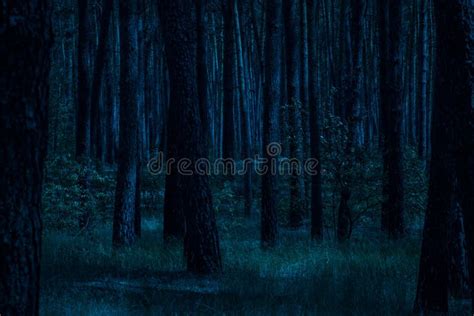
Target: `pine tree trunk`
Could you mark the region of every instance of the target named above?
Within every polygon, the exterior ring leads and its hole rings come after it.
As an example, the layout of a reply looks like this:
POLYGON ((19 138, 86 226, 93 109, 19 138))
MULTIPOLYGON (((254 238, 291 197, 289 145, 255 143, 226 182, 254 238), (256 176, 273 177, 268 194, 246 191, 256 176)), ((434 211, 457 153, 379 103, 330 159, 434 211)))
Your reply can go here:
MULTIPOLYGON (((466 248, 466 241, 464 227, 464 222, 463 213, 456 194, 451 198, 451 206, 449 210, 448 221, 448 259, 449 291, 452 296, 456 298, 468 298, 470 294, 469 276, 467 255, 466 248)), ((459 191, 455 189, 456 193, 459 191)))
POLYGON ((89 167, 91 155, 91 115, 89 65, 89 38, 91 35, 88 14, 88 0, 78 0, 78 27, 77 84, 77 99, 76 122, 76 159, 81 165, 81 172, 78 181, 80 192, 80 201, 79 228, 82 229, 86 228, 90 220, 91 214, 88 208, 89 176, 89 167))
MULTIPOLYGON (((464 231, 466 235, 466 245, 469 265, 470 286, 472 298, 472 309, 474 310, 474 206, 474 107, 473 103, 474 45, 474 2, 458 0, 456 1, 435 1, 435 11, 437 43, 444 43, 439 45, 436 53, 438 62, 435 67, 444 73, 440 78, 444 78, 443 87, 450 92, 450 96, 438 101, 439 97, 435 96, 435 102, 444 102, 445 106, 456 109, 458 120, 453 127, 456 131, 457 146, 456 155, 460 202, 463 213, 464 231)), ((437 86, 436 91, 441 88, 437 86)))
POLYGON ((113 0, 104 0, 100 26, 99 43, 95 54, 94 71, 92 80, 90 105, 92 109, 98 109, 96 140, 96 157, 103 162, 105 161, 105 150, 106 150, 104 138, 105 134, 104 109, 104 101, 101 102, 101 92, 102 92, 104 69, 106 65, 106 60, 108 51, 107 48, 107 43, 113 6, 113 0))
POLYGON ((394 1, 380 3, 379 12, 380 26, 381 30, 380 37, 380 70, 381 98, 380 102, 383 140, 384 179, 383 186, 382 221, 382 229, 392 238, 400 238, 404 233, 403 207, 402 146, 401 142, 402 132, 402 89, 401 41, 400 37, 401 21, 401 5, 394 1))
MULTIPOLYGON (((166 242, 174 240, 178 240, 184 238, 185 227, 185 223, 183 209, 183 202, 181 196, 181 187, 179 184, 180 176, 175 165, 172 165, 166 176, 164 204, 163 209, 163 237, 166 242)), ((178 152, 176 134, 171 130, 178 126, 177 125, 176 118, 172 118, 171 108, 168 118, 169 123, 168 127, 169 129, 167 135, 167 153, 166 157, 169 159, 178 159, 178 152)), ((178 109, 172 109, 173 112, 178 109)))
MULTIPOLYGON (((289 126, 289 146, 290 158, 295 158, 302 163, 303 159, 303 131, 301 111, 301 38, 300 34, 301 26, 299 18, 300 8, 300 0, 286 0, 285 11, 285 28, 287 79, 287 86, 289 113, 288 112, 289 126)), ((305 199, 304 190, 304 177, 295 171, 290 171, 290 216, 289 220, 290 226, 296 228, 300 227, 303 223, 305 211, 304 204, 305 199)))
POLYGON ((323 237, 323 206, 321 184, 321 162, 320 155, 321 148, 320 144, 321 130, 320 106, 317 94, 318 88, 318 73, 317 46, 318 40, 317 36, 318 32, 317 28, 318 0, 307 0, 308 45, 309 67, 309 86, 310 136, 311 158, 316 159, 318 163, 316 170, 317 174, 311 176, 311 235, 313 239, 321 240, 323 237))
POLYGON ((418 56, 418 93, 417 97, 418 113, 418 153, 421 159, 426 160, 427 142, 427 134, 428 130, 427 125, 428 117, 429 113, 427 113, 428 105, 427 106, 428 88, 429 62, 428 53, 429 48, 428 27, 428 9, 427 0, 420 0, 420 22, 419 27, 418 56))
POLYGON ((88 0, 77 0, 78 10, 78 56, 77 93, 77 105, 76 128, 76 159, 82 161, 89 158, 91 153, 91 113, 90 96, 89 67, 88 57, 89 39, 88 39, 90 35, 87 8, 88 10, 88 0))
POLYGON ((8 11, 3 6, 0 21, 0 69, 0 165, 0 247, 0 313, 7 315, 38 315, 41 244, 42 227, 40 216, 44 161, 46 153, 48 124, 47 119, 51 39, 50 16, 48 1, 37 1, 33 3, 18 0, 8 2, 8 11))
MULTIPOLYGON (((473 4, 459 0, 436 0, 433 4, 437 23, 436 30, 436 43, 444 43, 437 46, 436 61, 435 92, 432 119, 432 150, 430 166, 430 177, 428 203, 425 219, 415 310, 417 313, 425 315, 434 312, 448 314, 448 282, 449 278, 448 251, 448 243, 453 241, 448 239, 448 217, 453 205, 453 197, 459 191, 463 212, 469 261, 473 262, 472 242, 474 217, 472 213, 473 205, 473 171, 474 164, 473 153, 474 125, 472 103, 472 81, 473 39, 472 34, 473 4)), ((473 269, 471 264, 470 268, 471 288, 473 277, 473 269)))
MULTIPOLYGON (((192 0, 179 0, 171 2, 161 2, 161 12, 170 80, 170 107, 175 108, 181 114, 176 122, 180 131, 177 137, 178 157, 185 157, 191 161, 190 170, 194 170, 196 161, 203 156, 205 152, 200 115, 197 68, 197 4, 192 0)), ((218 235, 209 182, 207 175, 200 175, 195 172, 188 176, 182 176, 180 198, 182 200, 186 224, 186 230, 184 240, 184 247, 188 271, 200 274, 208 274, 222 271, 222 267, 218 235)))
POLYGON ((223 158, 235 158, 235 137, 234 114, 234 107, 235 93, 234 89, 235 83, 235 47, 233 21, 233 0, 227 0, 224 6, 224 49, 223 82, 224 87, 223 106, 223 158))
MULTIPOLYGON (((244 159, 251 158, 250 150, 251 140, 249 110, 247 91, 247 84, 245 79, 245 75, 243 51, 242 37, 240 23, 239 12, 236 0, 233 0, 236 43, 238 74, 240 108, 242 115, 242 128, 243 132, 242 147, 242 158, 244 159)), ((252 212, 252 174, 250 169, 243 175, 244 185, 244 214, 246 217, 250 217, 252 212)))
MULTIPOLYGON (((340 30, 348 33, 344 35, 346 45, 351 53, 348 63, 347 69, 349 72, 347 82, 347 90, 344 97, 346 103, 344 109, 345 115, 344 119, 347 125, 348 133, 345 149, 346 168, 350 173, 353 167, 352 160, 356 158, 352 155, 353 148, 359 145, 357 142, 356 131, 359 119, 358 114, 358 108, 360 100, 360 84, 362 77, 362 67, 361 63, 362 47, 363 5, 362 0, 352 0, 349 7, 351 15, 350 20, 350 30, 340 30)), ((343 181, 340 197, 340 204, 338 214, 338 239, 341 241, 348 239, 351 233, 351 210, 349 205, 349 201, 351 194, 351 183, 348 181, 343 181)))
POLYGON ((138 45, 137 22, 137 2, 120 1, 119 7, 120 23, 120 141, 118 157, 118 162, 117 179, 115 197, 115 207, 113 225, 113 243, 115 247, 126 246, 133 244, 137 238, 135 228, 136 201, 137 189, 138 143, 138 99, 136 95, 138 86, 138 45))
POLYGON ((277 157, 272 156, 268 146, 273 143, 277 142, 279 138, 278 131, 278 121, 281 102, 281 67, 282 51, 281 49, 283 29, 283 0, 270 0, 266 5, 266 13, 265 58, 266 62, 265 69, 264 99, 263 110, 263 151, 268 162, 266 164, 267 171, 262 175, 262 203, 261 226, 261 242, 263 247, 273 247, 276 245, 278 232, 277 205, 276 206, 277 193, 276 188, 278 179, 276 173, 271 173, 271 164, 270 159, 277 159, 277 157))
POLYGON ((206 151, 210 145, 211 136, 210 135, 210 110, 212 109, 210 101, 209 78, 208 60, 209 52, 208 46, 209 28, 208 15, 207 11, 209 5, 207 0, 197 0, 198 8, 198 83, 199 99, 201 120, 203 129, 203 134, 205 147, 206 151))

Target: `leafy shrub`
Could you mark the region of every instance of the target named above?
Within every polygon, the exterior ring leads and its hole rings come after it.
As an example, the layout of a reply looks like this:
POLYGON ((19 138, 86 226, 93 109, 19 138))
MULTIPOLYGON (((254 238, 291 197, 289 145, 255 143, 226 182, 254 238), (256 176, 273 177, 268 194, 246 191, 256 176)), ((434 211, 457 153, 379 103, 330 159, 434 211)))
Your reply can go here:
POLYGON ((45 182, 43 193, 43 221, 46 229, 50 229, 54 228, 58 229, 79 230, 79 218, 86 210, 91 215, 92 223, 112 218, 112 214, 114 199, 115 177, 112 169, 103 169, 98 172, 96 168, 92 165, 88 167, 83 167, 69 156, 59 156, 47 161, 45 182), (87 175, 89 185, 86 191, 80 184, 80 179, 87 175))

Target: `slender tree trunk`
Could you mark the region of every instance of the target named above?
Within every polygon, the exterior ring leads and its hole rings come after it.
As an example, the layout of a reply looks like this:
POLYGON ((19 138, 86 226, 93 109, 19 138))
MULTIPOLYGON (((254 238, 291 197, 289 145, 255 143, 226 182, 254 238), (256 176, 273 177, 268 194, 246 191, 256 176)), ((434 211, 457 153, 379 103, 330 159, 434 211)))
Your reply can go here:
POLYGON ((427 135, 428 129, 427 127, 428 115, 427 111, 428 107, 427 103, 428 91, 429 60, 428 56, 429 50, 428 23, 428 6, 427 4, 428 0, 420 0, 420 18, 419 29, 418 52, 418 93, 417 97, 418 119, 418 153, 421 159, 426 161, 427 143, 427 135))
POLYGON ((235 95, 234 91, 235 79, 235 47, 233 21, 233 9, 232 0, 227 0, 224 6, 224 49, 223 82, 224 87, 223 106, 223 158, 235 158, 235 138, 234 115, 234 105, 235 95))
POLYGON ((400 3, 393 1, 379 3, 380 43, 380 72, 381 98, 380 102, 383 134, 383 151, 384 171, 382 217, 382 229, 392 238, 400 238, 404 233, 403 205, 402 148, 401 140, 402 134, 402 101, 401 76, 402 72, 400 31, 401 25, 401 8, 400 3))
POLYGON ((466 248, 466 241, 464 227, 464 222, 463 213, 458 200, 458 189, 455 188, 455 194, 451 199, 451 205, 448 216, 448 259, 449 291, 452 296, 458 298, 468 298, 470 294, 469 276, 467 255, 466 248))
POLYGON ((142 222, 141 205, 141 190, 142 168, 142 164, 140 160, 141 157, 139 155, 137 162, 136 178, 135 199, 135 205, 134 226, 135 234, 137 238, 141 238, 142 234, 142 227, 141 220, 142 222))
MULTIPOLYGON (((185 232, 185 221, 183 207, 181 176, 178 172, 176 164, 172 164, 166 176, 163 212, 163 237, 166 242, 183 239, 185 232)), ((163 128, 166 132, 164 136, 165 140, 162 147, 166 148, 166 160, 174 159, 177 162, 181 157, 179 155, 180 148, 178 136, 181 132, 180 121, 181 116, 179 108, 170 104, 168 107, 168 111, 164 110, 163 112, 167 112, 167 119, 165 119, 163 128)))
POLYGON ((309 67, 309 86, 310 136, 311 158, 316 159, 318 163, 316 170, 316 174, 311 176, 311 233, 312 239, 322 240, 323 236, 323 208, 321 184, 321 162, 320 155, 321 148, 320 144, 321 132, 320 128, 321 124, 320 114, 321 112, 317 93, 318 89, 318 62, 317 58, 318 42, 317 18, 319 5, 317 0, 307 0, 308 45, 309 67))
POLYGON ((211 137, 210 134, 210 111, 211 109, 209 83, 209 74, 208 59, 209 55, 208 42, 209 33, 208 12, 208 0, 200 0, 197 2, 198 6, 198 86, 200 110, 201 121, 202 123, 205 148, 207 151, 210 144, 211 137))
MULTIPOLYGON (((176 164, 173 164, 168 171, 165 182, 165 190, 163 212, 163 237, 165 242, 178 241, 183 239, 185 234, 185 222, 183 206, 181 177, 178 172, 176 164)), ((175 159, 177 162, 181 157, 179 155, 179 141, 178 137, 181 132, 180 127, 180 120, 181 116, 180 109, 168 103, 173 99, 166 103, 168 105, 163 112, 167 113, 163 128, 165 141, 162 145, 166 150, 166 159, 175 159)), ((165 33, 163 25, 161 25, 161 33, 164 42, 165 33)), ((162 21, 163 17, 160 13, 160 23, 165 23, 162 21)))
MULTIPOLYGON (((310 110, 309 105, 309 62, 308 53, 309 55, 308 39, 307 2, 306 0, 302 0, 300 5, 301 17, 301 59, 302 63, 301 70, 301 99, 302 133, 302 158, 305 159, 311 155, 310 138, 310 123, 311 125, 309 114, 310 110)), ((305 210, 309 210, 309 204, 311 191, 310 190, 310 178, 309 174, 305 173, 303 174, 304 180, 304 206, 305 210)))
MULTIPOLYGON (((352 0, 350 3, 350 31, 342 30, 349 33, 345 35, 345 45, 349 47, 350 57, 347 68, 349 72, 347 82, 348 87, 345 96, 345 117, 343 118, 346 122, 348 131, 348 135, 344 150, 346 159, 346 169, 350 172, 353 167, 352 160, 356 158, 352 154, 354 147, 358 145, 356 136, 359 117, 358 116, 358 108, 360 100, 360 85, 362 77, 362 69, 361 58, 362 54, 363 16, 364 6, 362 0, 352 0)), ((341 241, 348 239, 351 234, 352 217, 349 202, 351 195, 351 183, 345 179, 342 184, 338 217, 338 239, 341 241)))
POLYGON ((127 246, 133 244, 137 238, 135 228, 136 201, 137 189, 138 143, 138 100, 136 95, 138 86, 138 61, 137 2, 120 1, 119 7, 120 23, 120 140, 118 161, 117 179, 115 197, 115 207, 113 225, 113 242, 114 246, 127 246))
POLYGON ((116 137, 115 132, 115 114, 117 110, 116 97, 114 94, 114 74, 113 72, 114 64, 111 60, 108 71, 107 70, 106 81, 105 93, 106 129, 106 159, 107 163, 112 164, 115 162, 115 141, 116 137))
POLYGON ((281 49, 283 29, 283 0, 269 0, 266 4, 266 12, 265 59, 266 63, 265 68, 264 98, 263 111, 263 147, 262 149, 267 160, 266 166, 267 170, 262 177, 262 203, 261 226, 261 242, 263 247, 273 247, 276 245, 278 232, 278 224, 276 204, 277 194, 276 188, 278 179, 276 173, 271 172, 271 159, 277 159, 270 150, 269 145, 277 142, 279 138, 278 131, 278 121, 281 102, 281 67, 282 51, 281 49))
POLYGON ((137 0, 138 12, 137 17, 138 55, 137 59, 138 71, 137 98, 138 96, 138 147, 139 163, 148 158, 147 146, 146 119, 147 115, 145 107, 145 32, 146 34, 145 25, 145 0, 137 0))
MULTIPOLYGON (((233 0, 234 12, 234 17, 236 40, 237 45, 236 45, 238 69, 239 96, 240 106, 242 116, 242 128, 243 132, 242 149, 242 158, 246 159, 251 157, 251 140, 249 110, 247 91, 247 83, 245 79, 244 59, 239 13, 237 4, 237 0, 233 0)), ((243 175, 244 181, 244 212, 245 216, 250 217, 252 212, 252 174, 250 169, 243 175)))
MULTIPOLYGON (((303 161, 303 136, 302 134, 303 130, 301 112, 301 40, 300 32, 301 30, 301 24, 299 20, 300 6, 301 4, 300 0, 286 0, 285 11, 285 28, 287 79, 287 87, 289 111, 289 123, 290 131, 289 140, 290 157, 298 159, 299 162, 303 161)), ((290 170, 290 219, 289 217, 290 226, 296 228, 301 226, 303 222, 305 212, 304 205, 305 198, 304 193, 304 177, 295 171, 290 170)))
POLYGON ((39 288, 42 225, 40 217, 43 175, 43 168, 47 145, 47 113, 48 103, 51 36, 50 15, 48 1, 37 1, 33 3, 18 0, 8 2, 8 11, 3 7, 0 19, 0 87, 0 163, 0 248, 0 312, 6 315, 39 315, 39 288))
POLYGON ((90 99, 89 66, 88 57, 89 37, 90 35, 87 8, 88 10, 88 0, 77 0, 78 10, 78 55, 77 96, 76 136, 76 159, 82 161, 89 158, 91 153, 91 110, 90 99))
MULTIPOLYGON (((180 177, 175 165, 173 165, 168 172, 170 173, 166 175, 165 192, 163 211, 163 237, 165 241, 169 241, 182 239, 184 237, 185 229, 185 223, 183 209, 183 202, 181 196, 181 186, 179 185, 180 177)), ((176 119, 173 112, 177 109, 170 110, 168 117, 169 125, 168 123, 167 142, 167 159, 178 159, 178 152, 176 134, 172 132, 176 126, 176 119)))
POLYGON ((99 115, 97 123, 98 124, 97 129, 96 157, 103 162, 105 159, 105 143, 103 140, 105 135, 104 108, 104 101, 101 102, 101 95, 104 70, 106 65, 106 60, 108 51, 107 48, 107 43, 110 26, 110 22, 113 10, 113 0, 104 0, 100 26, 99 43, 95 54, 94 71, 92 79, 91 94, 91 98, 90 103, 91 109, 98 109, 98 113, 99 115))
POLYGON ((89 59, 89 38, 91 35, 88 14, 88 0, 78 0, 78 38, 77 95, 76 128, 76 159, 81 165, 81 173, 78 180, 81 195, 79 203, 80 204, 79 225, 80 229, 86 228, 90 220, 91 214, 88 208, 89 174, 91 151, 91 115, 89 71, 90 62, 89 59))

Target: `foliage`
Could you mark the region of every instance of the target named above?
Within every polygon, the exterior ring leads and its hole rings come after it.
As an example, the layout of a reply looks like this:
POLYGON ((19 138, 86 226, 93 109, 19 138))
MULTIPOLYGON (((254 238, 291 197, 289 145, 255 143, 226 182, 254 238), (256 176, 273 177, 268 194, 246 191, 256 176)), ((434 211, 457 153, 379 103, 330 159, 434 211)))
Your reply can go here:
POLYGON ((211 183, 213 191, 219 193, 213 195, 213 205, 215 210, 217 214, 229 216, 231 217, 236 216, 243 214, 243 187, 240 182, 236 179, 232 179, 224 176, 213 176, 211 183))
POLYGON ((59 156, 47 161, 47 171, 43 194, 43 219, 46 229, 59 228, 74 231, 78 231, 78 223, 80 214, 87 210, 91 213, 92 223, 112 218, 114 200, 115 176, 112 169, 107 168, 103 168, 99 171, 92 165, 87 167, 83 167, 69 156, 59 156), (79 183, 79 179, 87 174, 89 185, 88 190, 84 190, 79 183))
MULTIPOLYGON (((323 124, 322 155, 323 198, 325 205, 326 225, 335 229, 337 221, 337 211, 342 187, 345 183, 351 188, 352 192, 350 203, 351 209, 351 219, 354 230, 378 229, 382 200, 382 192, 383 168, 382 157, 379 147, 351 147, 349 157, 346 151, 349 133, 346 125, 338 116, 327 115, 323 124)), ((408 225, 417 230, 421 228, 421 222, 420 218, 424 211, 427 189, 427 181, 422 163, 413 149, 407 146, 403 163, 405 178, 405 206, 408 225)))
POLYGON ((159 237, 162 227, 161 219, 147 219, 142 239, 133 247, 117 253, 113 252, 110 243, 111 227, 109 223, 95 227, 89 236, 74 237, 68 232, 49 231, 44 237, 43 263, 42 314, 141 314, 145 313, 158 314, 194 313, 199 314, 248 314, 259 315, 276 314, 361 315, 397 315, 409 313, 414 292, 419 240, 415 238, 396 243, 374 240, 357 241, 340 247, 330 242, 314 244, 309 241, 306 233, 286 230, 281 230, 281 242, 277 249, 264 251, 259 247, 258 221, 241 219, 239 222, 227 219, 218 222, 224 259, 224 274, 211 278, 197 277, 181 272, 185 268, 181 245, 165 246, 159 237))

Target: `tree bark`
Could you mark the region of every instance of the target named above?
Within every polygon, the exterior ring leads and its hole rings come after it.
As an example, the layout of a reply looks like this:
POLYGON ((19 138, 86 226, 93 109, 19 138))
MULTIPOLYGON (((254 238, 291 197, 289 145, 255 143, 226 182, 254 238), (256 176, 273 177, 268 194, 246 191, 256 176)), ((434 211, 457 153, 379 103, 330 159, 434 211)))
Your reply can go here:
POLYGON ((113 0, 104 0, 100 26, 99 43, 95 55, 94 70, 92 80, 91 93, 90 97, 91 97, 90 103, 91 109, 98 109, 98 113, 99 115, 97 123, 98 124, 96 134, 97 139, 96 146, 96 157, 103 162, 105 161, 105 152, 106 150, 104 138, 105 134, 105 122, 104 117, 105 107, 104 102, 100 100, 101 95, 104 70, 106 63, 106 59, 108 51, 107 49, 107 41, 110 28, 110 22, 113 10, 113 0))
MULTIPOLYGON (((451 199, 451 206, 448 215, 448 265, 449 287, 449 291, 452 296, 456 298, 468 298, 470 294, 469 276, 465 234, 463 213, 458 199, 458 195, 456 194, 451 199)), ((459 192, 458 189, 454 189, 455 193, 459 192)))
MULTIPOLYGON (((180 116, 176 122, 179 126, 180 132, 177 136, 178 157, 186 157, 191 163, 190 170, 194 170, 195 163, 198 159, 203 157, 205 151, 201 124, 197 75, 197 5, 193 0, 161 1, 161 20, 163 24, 167 59, 170 78, 171 107, 176 108, 180 116)), ((207 175, 201 175, 193 172, 188 176, 182 176, 180 198, 182 200, 186 224, 186 230, 184 240, 184 247, 188 271, 200 274, 208 274, 222 271, 222 266, 216 221, 212 201, 212 196, 207 175)))
POLYGON ((211 138, 210 131, 210 110, 212 109, 210 101, 209 80, 208 58, 209 54, 208 43, 209 32, 208 13, 208 0, 197 0, 198 8, 198 89, 199 95, 200 113, 203 131, 203 140, 205 145, 205 149, 208 150, 211 138))
POLYGON ((427 114, 428 104, 427 106, 428 90, 429 58, 428 57, 429 44, 428 31, 428 6, 427 4, 428 0, 420 0, 420 15, 418 49, 418 92, 417 96, 418 122, 418 153, 421 159, 426 161, 427 141, 427 130, 428 132, 427 124, 429 112, 427 114))
MULTIPOLYGON (((472 102, 473 45, 472 24, 474 8, 472 2, 445 0, 436 0, 433 4, 437 23, 436 28, 436 42, 443 44, 437 46, 436 59, 435 93, 432 117, 432 144, 428 206, 426 211, 418 283, 415 311, 420 314, 438 313, 447 314, 448 310, 448 241, 448 215, 452 206, 452 199, 459 187, 460 200, 463 211, 469 261, 473 262, 473 211, 474 124, 472 102)), ((473 284, 473 264, 470 268, 471 288, 473 284)))
MULTIPOLYGON (((435 1, 436 34, 437 52, 436 50, 437 60, 436 68, 439 72, 436 77, 442 78, 442 86, 450 92, 449 96, 441 99, 435 95, 435 102, 444 102, 444 106, 455 108, 459 121, 452 127, 456 128, 457 148, 456 153, 457 173, 461 206, 463 213, 464 231, 466 235, 466 244, 469 266, 470 286, 474 311, 474 172, 474 107, 473 103, 474 65, 474 31, 473 27, 474 15, 474 3, 470 1, 440 1, 435 1)), ((436 87, 435 91, 441 88, 436 87)))
MULTIPOLYGON (((301 112, 301 39, 300 33, 301 29, 301 24, 299 20, 300 6, 300 0, 285 0, 285 37, 287 76, 287 82, 288 104, 289 111, 288 115, 290 132, 289 139, 290 158, 296 158, 299 162, 303 161, 303 150, 302 146, 303 142, 303 130, 301 112)), ((304 192, 304 177, 296 172, 290 170, 290 216, 289 220, 290 226, 297 228, 301 226, 303 222, 305 211, 304 203, 305 199, 304 192)))
POLYGON ((88 52, 89 44, 88 46, 89 40, 88 39, 90 35, 87 8, 88 10, 88 0, 77 0, 78 10, 78 53, 77 96, 76 136, 76 158, 79 162, 89 158, 91 153, 91 115, 90 92, 88 52))
MULTIPOLYGON (((350 30, 340 30, 346 32, 345 37, 345 45, 349 47, 350 57, 346 68, 349 72, 347 82, 347 90, 344 97, 346 103, 344 109, 345 116, 343 118, 347 125, 348 133, 344 151, 345 153, 346 165, 345 169, 350 173, 353 168, 353 161, 355 158, 353 154, 354 148, 358 145, 356 134, 357 125, 359 120, 357 107, 359 106, 360 90, 360 84, 362 77, 361 59, 362 53, 362 35, 364 3, 360 0, 352 0, 350 3, 350 30)), ((348 239, 351 233, 351 210, 349 204, 349 200, 352 192, 350 181, 343 180, 340 197, 340 203, 338 215, 338 239, 341 241, 348 239)))
POLYGON ((235 129, 234 122, 235 78, 235 50, 233 14, 233 0, 226 0, 226 3, 223 5, 224 9, 224 48, 223 83, 224 87, 223 106, 223 154, 222 152, 224 158, 235 158, 235 129))
POLYGON ((0 312, 6 315, 38 315, 41 244, 42 226, 40 216, 43 175, 43 168, 47 145, 49 77, 51 37, 50 14, 48 1, 37 1, 33 2, 19 1, 8 1, 8 11, 3 7, 0 17, 0 84, 0 162, 0 215, 0 312))
POLYGON ((281 67, 282 51, 281 49, 283 29, 283 0, 269 0, 265 7, 266 13, 265 58, 266 63, 265 66, 264 101, 263 108, 263 151, 267 160, 266 166, 267 170, 262 177, 262 203, 261 226, 261 243, 263 247, 275 247, 278 235, 278 222, 276 204, 277 194, 276 187, 278 179, 276 173, 271 172, 271 159, 278 158, 271 155, 268 146, 273 143, 277 142, 279 138, 278 131, 278 121, 281 102, 281 67))
POLYGON ((403 193, 402 146, 401 142, 402 132, 402 91, 401 86, 402 82, 401 45, 400 35, 401 23, 401 8, 400 3, 393 1, 387 1, 379 4, 380 46, 380 71, 381 97, 380 101, 383 141, 383 154, 384 170, 382 216, 382 230, 386 232, 390 238, 398 238, 404 235, 403 202, 403 193))
POLYGON ((133 1, 120 1, 119 7, 120 23, 120 141, 118 157, 118 165, 115 198, 115 207, 113 225, 113 243, 116 247, 132 245, 137 238, 135 228, 136 200, 137 190, 138 144, 138 100, 136 95, 138 86, 138 45, 137 22, 137 3, 133 1))
MULTIPOLYGON (((251 145, 250 120, 249 105, 249 101, 247 95, 247 83, 245 77, 242 37, 238 7, 236 0, 233 0, 234 12, 234 20, 235 26, 237 59, 238 69, 239 98, 242 117, 242 139, 242 159, 252 158, 251 157, 250 149, 251 145)), ((253 198, 252 193, 252 173, 250 169, 243 175, 244 185, 244 214, 246 217, 250 217, 252 212, 252 202, 253 198)))
POLYGON ((318 0, 307 0, 307 19, 308 33, 309 81, 309 96, 310 126, 310 136, 311 158, 316 159, 318 163, 316 170, 317 174, 311 176, 311 238, 321 240, 323 237, 323 207, 321 183, 321 163, 320 154, 321 148, 320 143, 321 133, 320 106, 317 95, 318 87, 318 65, 317 54, 318 32, 317 28, 318 0))

